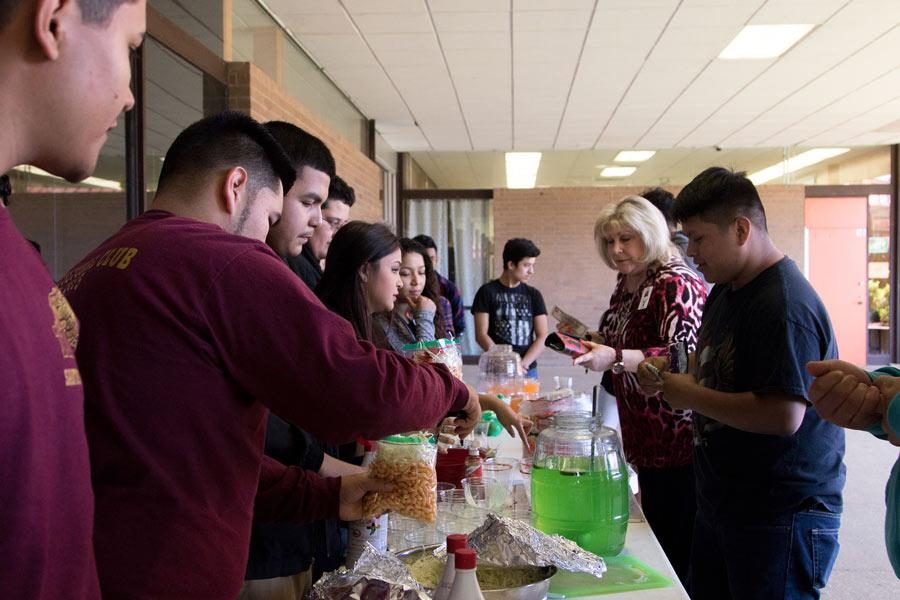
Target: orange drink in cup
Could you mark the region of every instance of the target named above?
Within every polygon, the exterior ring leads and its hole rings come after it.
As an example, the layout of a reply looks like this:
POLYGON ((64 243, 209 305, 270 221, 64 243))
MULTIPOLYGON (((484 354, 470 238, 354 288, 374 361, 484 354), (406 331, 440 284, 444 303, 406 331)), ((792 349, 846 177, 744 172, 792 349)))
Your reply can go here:
POLYGON ((523 390, 524 394, 529 397, 533 397, 537 395, 540 391, 540 381, 535 378, 525 378, 523 382, 523 390))

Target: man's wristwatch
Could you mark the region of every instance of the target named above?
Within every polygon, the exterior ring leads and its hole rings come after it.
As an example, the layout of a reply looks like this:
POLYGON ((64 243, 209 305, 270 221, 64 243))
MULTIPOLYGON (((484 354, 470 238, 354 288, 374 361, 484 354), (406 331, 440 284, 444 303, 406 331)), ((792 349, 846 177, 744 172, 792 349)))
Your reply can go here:
POLYGON ((619 375, 625 372, 625 366, 623 360, 622 349, 617 347, 615 349, 615 361, 612 365, 611 369, 613 374, 619 375))

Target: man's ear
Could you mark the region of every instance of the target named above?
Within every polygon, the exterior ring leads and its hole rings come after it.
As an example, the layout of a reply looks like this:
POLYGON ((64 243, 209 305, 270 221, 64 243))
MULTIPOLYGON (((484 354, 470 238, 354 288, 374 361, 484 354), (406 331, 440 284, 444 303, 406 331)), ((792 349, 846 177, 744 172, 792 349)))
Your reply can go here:
POLYGON ((248 189, 248 172, 242 167, 233 167, 227 171, 225 178, 222 184, 221 195, 221 203, 224 210, 230 215, 235 215, 239 210, 238 204, 246 200, 248 189))
POLYGON ((738 216, 735 221, 733 227, 734 225, 738 245, 744 245, 749 238, 753 226, 751 220, 744 216, 738 216))
MULTIPOLYGON (((35 3, 33 10, 33 23, 35 40, 41 53, 49 60, 55 60, 59 57, 61 45, 69 26, 81 20, 81 12, 76 0, 39 0, 35 3)), ((29 10, 26 6, 21 10, 29 10)))

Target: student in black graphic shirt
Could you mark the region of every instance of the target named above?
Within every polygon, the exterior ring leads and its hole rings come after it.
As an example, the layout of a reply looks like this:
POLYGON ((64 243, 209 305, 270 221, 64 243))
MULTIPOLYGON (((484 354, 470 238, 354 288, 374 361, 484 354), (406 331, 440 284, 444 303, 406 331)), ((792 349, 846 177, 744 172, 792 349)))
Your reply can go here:
POLYGON ((688 374, 667 373, 668 359, 648 358, 638 369, 643 385, 662 390, 672 407, 693 410, 695 439, 694 464, 697 486, 697 512, 690 569, 690 596, 695 600, 817 598, 826 584, 838 552, 838 534, 845 476, 843 430, 821 418, 806 395, 813 378, 805 369, 807 362, 836 358, 837 349, 831 324, 823 303, 793 261, 777 249, 768 234, 765 212, 754 185, 743 174, 716 167, 705 170, 681 191, 675 203, 675 214, 689 238, 688 252, 708 281, 716 284, 705 305, 697 346, 688 374), (663 371, 660 384, 646 367, 649 362, 663 371))
POLYGON ((534 272, 534 264, 541 251, 528 239, 514 238, 506 242, 503 252, 504 271, 499 278, 483 285, 475 295, 472 308, 475 322, 476 341, 486 352, 495 344, 509 344, 522 358, 522 367, 529 377, 537 377, 536 359, 542 351, 548 332, 547 310, 541 292, 527 284, 534 272))

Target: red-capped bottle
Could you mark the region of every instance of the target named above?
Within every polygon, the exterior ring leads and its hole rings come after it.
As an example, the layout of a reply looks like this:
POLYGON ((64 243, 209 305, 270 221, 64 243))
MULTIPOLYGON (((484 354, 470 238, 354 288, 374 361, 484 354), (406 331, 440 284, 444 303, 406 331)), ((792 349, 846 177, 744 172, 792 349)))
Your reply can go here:
POLYGON ((483 461, 478 447, 475 443, 469 446, 469 453, 465 461, 464 478, 482 477, 482 471, 483 461))
POLYGON ((464 548, 454 552, 455 562, 455 574, 453 584, 449 594, 447 600, 484 600, 476 575, 477 557, 475 551, 469 548, 464 548))
POLYGON ((455 552, 461 549, 467 548, 467 536, 464 534, 449 534, 446 540, 447 552, 447 556, 441 580, 433 595, 433 600, 446 600, 449 595, 455 576, 455 552))

